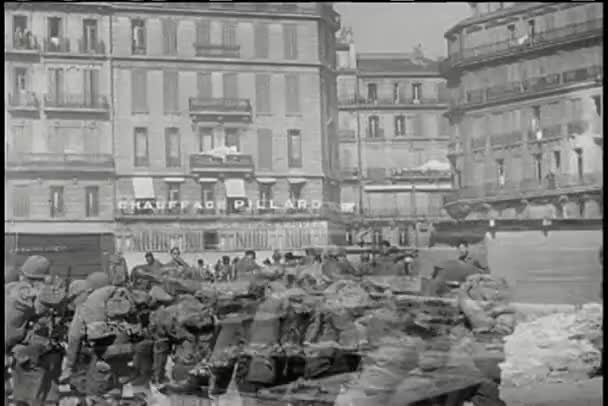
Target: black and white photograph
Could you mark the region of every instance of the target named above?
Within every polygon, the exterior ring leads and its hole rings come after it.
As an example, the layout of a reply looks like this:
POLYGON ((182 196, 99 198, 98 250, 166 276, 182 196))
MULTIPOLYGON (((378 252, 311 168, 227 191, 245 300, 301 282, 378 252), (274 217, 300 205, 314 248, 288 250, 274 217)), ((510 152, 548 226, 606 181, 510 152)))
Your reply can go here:
POLYGON ((5 188, 5 406, 601 406, 603 395, 603 2, 470 2, 448 1, 323 2, 153 1, 5 1, 5 188))

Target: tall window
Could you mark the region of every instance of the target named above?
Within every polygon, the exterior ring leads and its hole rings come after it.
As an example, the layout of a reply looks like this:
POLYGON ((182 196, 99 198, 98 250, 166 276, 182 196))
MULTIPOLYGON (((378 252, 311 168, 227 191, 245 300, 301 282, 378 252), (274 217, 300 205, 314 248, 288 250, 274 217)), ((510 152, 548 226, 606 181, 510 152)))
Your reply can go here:
POLYGON ((181 165, 181 153, 180 136, 178 128, 167 128, 165 131, 165 140, 166 162, 166 168, 179 168, 181 165))
POLYGON ((240 151, 240 147, 239 130, 235 128, 225 128, 225 146, 228 147, 232 147, 236 148, 237 151, 240 151))
POLYGON ((405 118, 403 115, 399 115, 394 118, 395 130, 395 136, 404 136, 405 134, 405 118))
POLYGON ((534 156, 535 168, 535 172, 536 180, 540 183, 541 183, 543 178, 542 163, 542 155, 540 154, 535 154, 534 156))
POLYGON ((258 23, 254 25, 254 54, 256 58, 269 58, 269 34, 268 25, 264 23, 258 23))
POLYGON ((396 104, 400 103, 400 84, 397 82, 396 81, 393 85, 393 102, 396 104))
POLYGON ((269 202, 273 199, 272 188, 273 185, 269 183, 260 183, 259 186, 259 199, 262 203, 262 207, 268 208, 269 204, 269 202))
POLYGON ((266 170, 272 170, 273 166, 273 137, 271 129, 257 129, 258 143, 258 162, 257 162, 259 169, 266 170))
POLYGON ((227 47, 234 47, 237 45, 236 32, 236 24, 231 22, 224 22, 222 26, 222 44, 227 47))
POLYGON ((50 210, 50 217, 60 217, 65 214, 64 207, 64 190, 63 186, 50 186, 50 196, 49 200, 50 210))
POLYGON ((197 75, 197 94, 198 98, 205 99, 212 98, 212 78, 211 73, 207 72, 198 72, 197 75))
POLYGON ((256 74, 255 78, 256 94, 256 112, 261 113, 271 113, 271 102, 270 79, 270 74, 256 74))
POLYGON ((132 113, 148 113, 147 94, 147 70, 136 69, 131 71, 132 109, 132 113))
POLYGON ((199 141, 199 152, 207 152, 211 151, 214 147, 214 141, 213 128, 199 127, 198 133, 199 141))
POLYGON ((30 210, 30 194, 28 188, 28 186, 24 185, 14 186, 13 191, 12 197, 13 209, 13 217, 28 217, 30 210))
POLYGON ((201 212, 209 214, 215 213, 215 183, 201 183, 201 202, 202 208, 201 212))
POLYGON ((289 199, 293 201, 296 201, 301 200, 302 196, 302 191, 304 184, 302 183, 291 183, 289 186, 289 199))
POLYGON ((163 43, 163 53, 166 55, 177 55, 177 21, 170 19, 162 19, 163 43))
POLYGON ((414 103, 419 102, 422 98, 422 84, 420 83, 416 83, 412 84, 412 96, 414 103))
POLYGON ((99 190, 98 186, 89 186, 85 188, 85 211, 86 217, 95 217, 99 216, 99 190))
POLYGON ((601 96, 599 95, 597 95, 592 97, 593 100, 596 108, 596 114, 600 117, 601 117, 602 109, 601 96))
POLYGON ((149 165, 149 150, 147 128, 139 127, 134 129, 134 141, 135 149, 134 166, 139 167, 145 167, 149 165))
POLYGON ((223 73, 223 98, 229 98, 234 99, 238 98, 238 81, 236 73, 223 73))
POLYGON ((583 153, 582 149, 576 149, 577 163, 577 173, 579 181, 583 181, 584 175, 584 168, 583 153))
POLYGON ((178 72, 174 71, 163 71, 164 111, 167 114, 172 114, 179 113, 179 87, 178 72))
POLYGON ((145 21, 142 19, 132 19, 131 22, 132 46, 132 53, 142 55, 146 53, 146 38, 145 21))
POLYGON ((167 183, 168 195, 167 202, 177 202, 172 206, 167 206, 169 213, 178 213, 181 211, 180 202, 180 183, 173 183, 167 183))
POLYGON ((368 119, 368 137, 373 138, 379 138, 380 136, 380 132, 379 117, 377 116, 370 116, 368 119))
POLYGON ((497 176, 498 186, 502 188, 505 184, 505 173, 504 160, 499 158, 496 162, 497 166, 497 176))
POLYGON ((33 44, 28 44, 26 34, 28 30, 27 25, 27 17, 20 15, 13 15, 13 31, 14 29, 13 38, 13 47, 16 49, 30 49, 33 44))
POLYGON ((298 59, 298 47, 297 24, 283 24, 284 49, 284 57, 289 60, 298 59))
POLYGON ((534 137, 537 138, 542 135, 541 128, 542 128, 541 121, 541 111, 540 106, 532 106, 532 114, 531 129, 534 137))
POLYGON ((373 83, 369 83, 367 86, 367 99, 368 103, 372 103, 372 104, 377 102, 378 95, 377 92, 377 84, 373 83))
POLYGON ((64 96, 64 70, 60 68, 49 68, 48 73, 48 88, 49 92, 47 100, 52 104, 58 104, 63 102, 64 96))
POLYGON ((20 96, 26 96, 24 94, 27 90, 27 72, 26 68, 19 67, 14 69, 14 87, 15 97, 23 98, 20 96))
POLYGON ((554 172, 559 173, 561 170, 561 152, 559 151, 554 151, 553 154, 553 160, 554 172))
POLYGON ((97 47, 98 30, 97 25, 97 20, 93 19, 83 19, 83 31, 82 48, 85 53, 94 52, 96 51, 97 47))
POLYGON ((84 87, 84 99, 85 105, 90 106, 96 106, 100 103, 99 88, 99 71, 95 69, 83 69, 84 81, 83 83, 84 87))
POLYGON ((300 105, 299 82, 299 76, 296 74, 285 74, 286 90, 286 112, 289 114, 296 114, 300 113, 300 105))
POLYGON ((59 40, 62 36, 61 27, 62 29, 62 19, 59 17, 49 17, 47 21, 48 23, 48 36, 52 45, 59 46, 59 40))
POLYGON ((289 168, 302 168, 302 142, 300 130, 288 130, 288 164, 289 168))

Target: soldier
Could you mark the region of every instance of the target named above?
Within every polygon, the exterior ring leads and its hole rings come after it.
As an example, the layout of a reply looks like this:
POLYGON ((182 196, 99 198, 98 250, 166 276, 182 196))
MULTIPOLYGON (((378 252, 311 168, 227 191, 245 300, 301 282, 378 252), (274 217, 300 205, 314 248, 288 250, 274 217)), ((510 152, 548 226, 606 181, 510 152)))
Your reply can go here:
MULTIPOLYGON (((30 256, 24 263, 21 269, 23 279, 12 286, 5 299, 5 313, 6 317, 5 332, 5 354, 12 353, 14 360, 13 383, 14 387, 13 398, 17 405, 43 405, 49 395, 52 388, 51 384, 61 363, 61 354, 59 344, 50 340, 52 322, 50 308, 40 300, 40 293, 45 287, 45 281, 49 281, 50 263, 47 259, 41 256, 30 256)), ((58 301, 52 304, 59 304, 64 297, 53 297, 58 301)))
POLYGON ((110 256, 107 271, 109 277, 112 284, 116 286, 126 286, 129 280, 129 276, 127 264, 125 258, 121 255, 123 254, 119 252, 115 255, 110 256))
POLYGON ((482 265, 479 260, 475 258, 470 254, 469 250, 469 246, 466 241, 462 240, 457 244, 458 252, 458 260, 472 265, 479 269, 481 272, 479 273, 487 273, 489 272, 487 267, 482 265))
POLYGON ((150 329, 154 340, 153 361, 153 382, 162 383, 166 381, 165 372, 165 366, 169 355, 173 353, 173 374, 172 378, 175 384, 166 387, 174 391, 190 391, 198 388, 203 384, 198 377, 190 373, 198 364, 209 356, 211 352, 214 333, 214 313, 216 305, 215 291, 197 293, 198 298, 191 295, 182 295, 178 302, 170 306, 159 309, 150 316, 150 329))
POLYGON ((360 254, 360 261, 357 267, 357 273, 359 276, 363 276, 370 275, 372 272, 372 266, 370 256, 368 252, 365 252, 360 254))

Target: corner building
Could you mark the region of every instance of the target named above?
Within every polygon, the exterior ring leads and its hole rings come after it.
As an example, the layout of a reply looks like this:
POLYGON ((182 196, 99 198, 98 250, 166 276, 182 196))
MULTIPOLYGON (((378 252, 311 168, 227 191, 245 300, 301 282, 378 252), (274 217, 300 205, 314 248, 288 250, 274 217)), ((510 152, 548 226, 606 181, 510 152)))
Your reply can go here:
POLYGON ((603 76, 603 3, 471 3, 472 16, 453 27, 445 35, 448 42, 448 58, 442 63, 442 73, 447 79, 451 94, 449 155, 458 190, 446 200, 446 209, 455 219, 580 219, 601 218, 603 214, 602 188, 603 174, 602 80, 603 76))
POLYGON ((101 267, 104 254, 113 250, 113 223, 114 169, 112 129, 109 7, 98 3, 24 3, 8 2, 4 4, 5 18, 5 243, 6 264, 21 263, 28 255, 39 253, 51 259, 54 273, 65 273, 70 265, 78 263, 73 275, 84 275, 101 267))
POLYGON ((329 219, 339 203, 336 84, 335 79, 335 32, 339 26, 339 20, 330 3, 114 3, 112 19, 117 193, 116 218, 117 248, 140 261, 145 251, 167 253, 172 246, 178 246, 189 261, 211 251, 239 253, 245 250, 299 249, 311 245, 324 245, 344 236, 343 227, 329 219), (172 201, 197 202, 201 204, 170 207, 161 203, 172 201), (252 201, 252 206, 234 210, 242 199, 252 201), (142 208, 134 209, 132 202, 150 202, 142 208), (306 207, 295 202, 306 201, 306 207))

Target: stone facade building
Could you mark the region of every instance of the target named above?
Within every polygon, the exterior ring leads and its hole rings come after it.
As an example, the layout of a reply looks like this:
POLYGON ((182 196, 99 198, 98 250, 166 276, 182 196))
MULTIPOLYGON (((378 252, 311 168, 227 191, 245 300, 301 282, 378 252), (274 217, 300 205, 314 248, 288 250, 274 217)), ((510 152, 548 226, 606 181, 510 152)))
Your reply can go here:
POLYGON ((448 44, 448 56, 441 66, 451 95, 449 156, 458 191, 446 200, 446 208, 452 217, 459 219, 491 219, 598 218, 603 215, 602 190, 603 174, 602 82, 603 72, 603 4, 597 3, 471 3, 472 16, 453 27, 445 34, 448 44))

